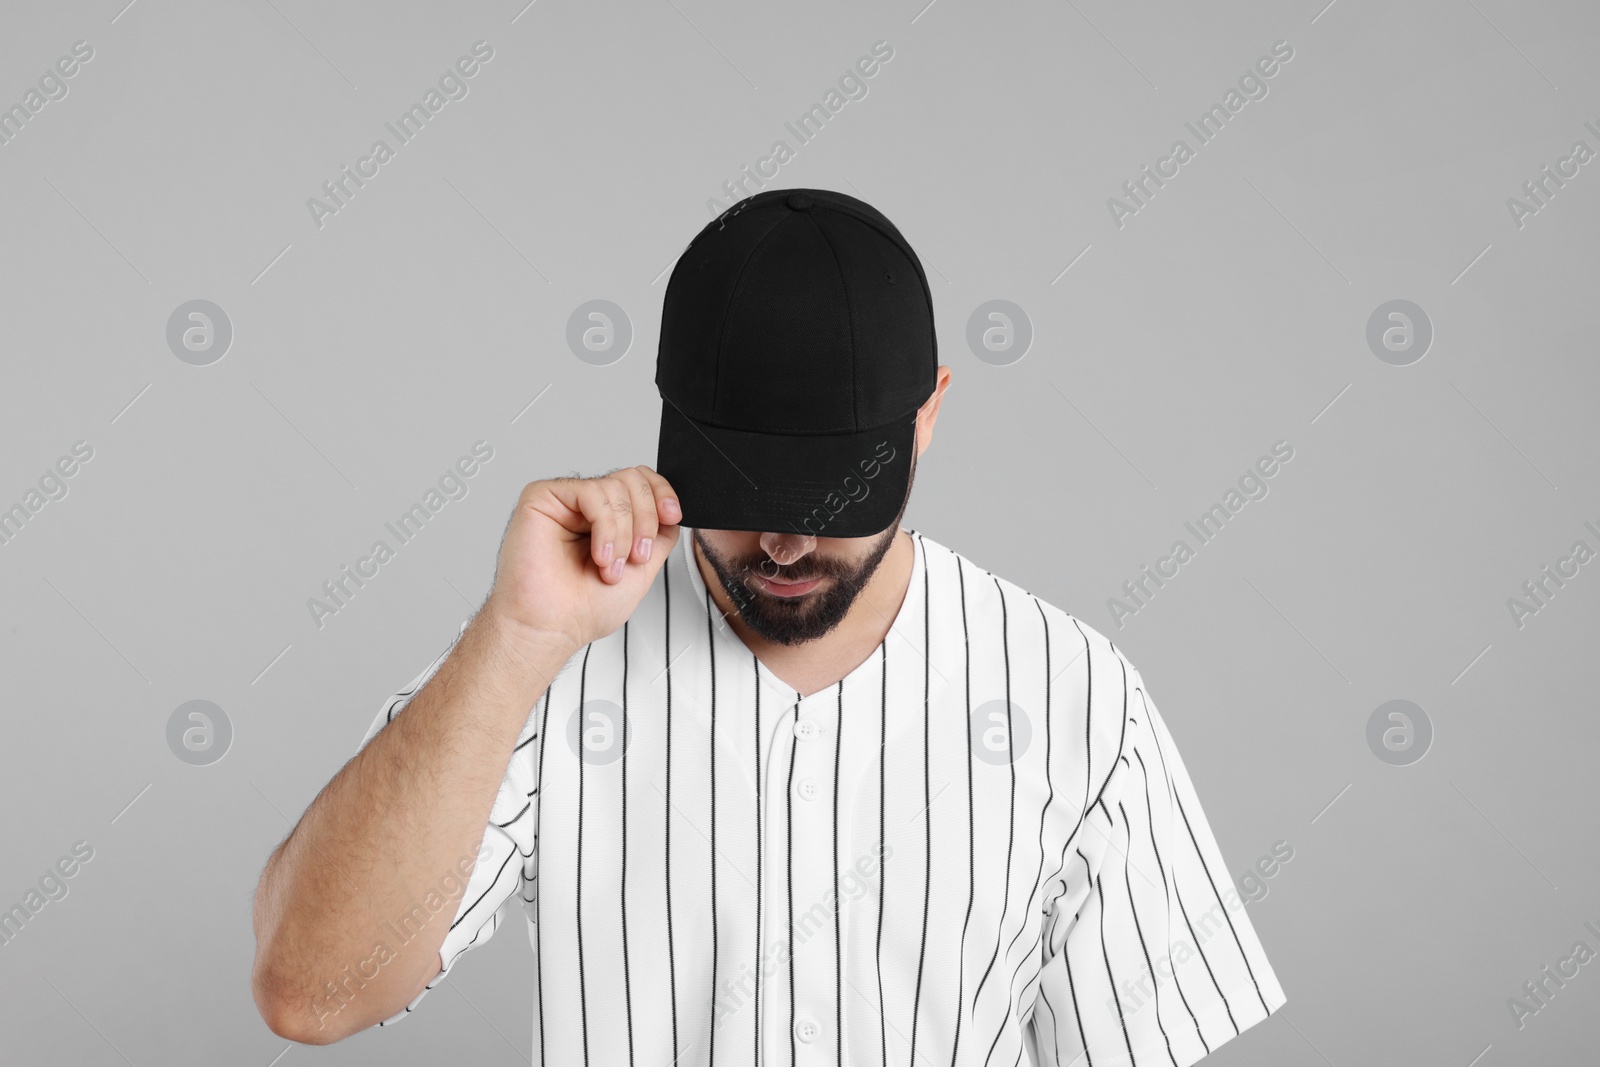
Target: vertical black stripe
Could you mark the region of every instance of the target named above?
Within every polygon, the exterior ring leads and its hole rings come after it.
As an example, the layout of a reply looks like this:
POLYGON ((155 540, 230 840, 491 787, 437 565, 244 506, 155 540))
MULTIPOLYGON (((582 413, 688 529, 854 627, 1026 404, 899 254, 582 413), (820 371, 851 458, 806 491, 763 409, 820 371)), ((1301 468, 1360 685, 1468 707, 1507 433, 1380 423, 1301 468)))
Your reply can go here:
MULTIPOLYGON (((1135 756, 1141 766, 1146 802, 1147 820, 1152 848, 1162 879, 1165 905, 1167 895, 1171 895, 1172 889, 1165 872, 1165 865, 1162 860, 1154 829, 1152 801, 1150 793, 1149 772, 1136 745, 1135 756)), ((1177 966, 1173 966, 1173 980, 1185 1009, 1190 1016, 1192 1025, 1209 1056, 1211 1048, 1200 1029, 1197 1018, 1183 990, 1177 966)))
MULTIPOLYGON (((1180 797, 1174 791, 1173 798, 1176 802, 1195 852, 1211 886, 1213 894, 1220 904, 1221 900, 1214 880, 1196 839, 1180 797)), ((1265 1013, 1270 1016, 1271 1012, 1267 1006, 1249 962, 1248 955, 1245 951, 1225 906, 1223 915, 1227 921, 1239 952, 1249 974, 1265 1013)), ((1154 718, 1151 714, 1144 690, 1139 688, 1141 702, 1145 704, 1149 729, 1157 747, 1158 755, 1162 761, 1164 770, 1167 769, 1154 718)), ((1228 1013, 1232 1020, 1231 1006, 1228 1013)), ((1170 771, 1166 770, 1168 776, 1170 779, 1170 771)), ((1224 997, 1224 1004, 1228 1003, 1224 997)))
POLYGON ((1103 955, 1118 1017, 1123 1033, 1131 1067, 1137 1067, 1137 1060, 1133 1052, 1131 1040, 1116 989, 1115 975, 1112 970, 1105 939, 1104 924, 1105 916, 1108 906, 1103 890, 1101 877, 1097 874, 1095 878, 1095 891, 1099 900, 1100 922, 1100 932, 1103 955))
MULTIPOLYGON (((1059 1029, 1059 1021, 1055 1011, 1049 1000, 1046 990, 1041 986, 1039 996, 1050 1014, 1053 1051, 1054 1055, 1051 1064, 1060 1064, 1059 1029)), ((1037 1023, 1035 1028, 1037 1033, 1037 1023)))
POLYGON ((1085 668, 1086 674, 1085 719, 1085 793, 1083 806, 1080 815, 1080 828, 1083 819, 1087 818, 1089 806, 1089 792, 1092 783, 1093 769, 1092 715, 1093 711, 1092 693, 1093 687, 1093 654, 1090 642, 1074 618, 1074 624, 1085 641, 1085 668))
POLYGON ((1211 979, 1218 996, 1222 1003, 1236 1036, 1241 1032, 1231 1010, 1231 1006, 1222 990, 1220 984, 1196 934, 1181 895, 1181 890, 1177 879, 1174 878, 1174 891, 1186 926, 1211 979))
MULTIPOLYGON (((1002 894, 1002 912, 996 931, 997 937, 995 952, 975 994, 974 1008, 984 983, 999 957, 1000 949, 999 938, 1003 938, 1003 928, 1012 888, 1011 869, 1016 818, 1015 811, 1016 776, 1014 742, 1014 727, 1011 716, 1011 682, 1006 608, 1004 592, 997 578, 995 583, 1002 611, 1002 643, 1005 665, 1004 673, 1007 711, 1008 763, 1010 768, 1011 788, 1011 806, 1008 824, 1008 847, 1006 873, 1002 894)), ((1007 989, 1004 1002, 1006 1010, 1002 1015, 1000 1026, 985 1058, 986 1066, 1003 1033, 1012 1008, 1010 990, 1007 989)), ((1028 922, 1024 913, 1023 926, 1028 922)))
POLYGON ((764 911, 764 897, 762 888, 764 800, 761 777, 764 738, 761 723, 761 682, 758 659, 752 651, 752 668, 754 684, 755 752, 756 869, 756 930, 755 1015, 753 1064, 759 1065, 762 1059, 761 1036, 762 1010, 761 987, 764 953, 762 941, 762 931, 764 911))
MULTIPOLYGON (((1087 682, 1085 705, 1086 768, 1092 765, 1093 740, 1092 735, 1092 700, 1093 654, 1086 636, 1074 618, 1074 624, 1085 639, 1087 682)), ((1105 789, 1110 783, 1111 775, 1126 743, 1128 718, 1127 709, 1127 685, 1126 666, 1123 670, 1123 702, 1117 759, 1112 760, 1111 769, 1096 796, 1096 803, 1106 811, 1107 821, 1112 821, 1108 811, 1104 806, 1102 797, 1105 789)), ((1085 785, 1085 806, 1068 844, 1072 843, 1094 805, 1088 803, 1088 790, 1091 786, 1092 777, 1086 770, 1085 785)), ((1104 899, 1100 892, 1099 876, 1095 874, 1093 884, 1097 895, 1101 896, 1101 930, 1102 954, 1107 953, 1104 938, 1104 899)), ((1079 849, 1077 853, 1085 864, 1086 875, 1094 873, 1087 859, 1079 849)), ((1077 998, 1074 991, 1074 1010, 1079 1020, 1080 1036, 1082 1032, 1081 1016, 1078 1012, 1077 998)), ((1108 976, 1110 972, 1109 956, 1106 960, 1108 976)), ((1121 1016, 1120 1002, 1116 1010, 1120 1020, 1121 1016)), ((1115 983, 1112 977, 1113 995, 1115 1001, 1115 983)), ((1126 1042, 1127 1036, 1125 1022, 1123 1028, 1126 1042)), ((1130 1043, 1129 1058, 1133 1058, 1130 1043)), ((1069 987, 1071 982, 1069 970, 1069 987)))
MULTIPOLYGON (((534 894, 535 915, 534 919, 535 931, 536 987, 538 1004, 540 1063, 547 1063, 545 1055, 545 1037, 544 1000, 542 990, 542 895, 536 888, 534 894)), ((554 683, 553 679, 547 686, 539 733, 538 780, 537 789, 545 789, 544 756, 549 734, 548 729, 549 712, 554 683)), ((535 839, 535 853, 542 864, 543 850, 535 839)))
MULTIPOLYGON (((1079 1035, 1079 1043, 1082 1048, 1087 1067, 1093 1067, 1092 1056, 1089 1052, 1087 1038, 1083 1027, 1080 1008, 1071 974, 1070 959, 1070 932, 1069 937, 1063 944, 1061 954, 1069 986, 1069 994, 1073 1002, 1073 1011, 1079 1035)), ((1076 854, 1084 862, 1086 875, 1090 872, 1090 865, 1080 849, 1075 849, 1076 854)), ((1073 921, 1077 920, 1076 914, 1073 921)))
MULTIPOLYGON (((670 590, 670 566, 661 568, 664 585, 664 640, 666 669, 665 716, 665 771, 666 781, 664 814, 665 892, 669 969, 669 991, 671 1004, 674 1063, 682 1053, 678 1031, 674 946, 672 916, 671 839, 672 813, 671 799, 672 777, 671 772, 672 740, 672 659, 670 632, 672 605, 670 590)), ((697 567, 693 554, 691 537, 685 550, 686 563, 690 567, 697 567)))
MULTIPOLYGON (((1084 804, 1072 833, 1067 836, 1063 847, 1061 860, 1055 871, 1044 884, 1048 885, 1058 880, 1068 863, 1067 852, 1072 847, 1088 810, 1088 792, 1091 787, 1092 769, 1092 686, 1093 682, 1092 665, 1093 658, 1087 635, 1083 634, 1081 626, 1074 617, 1072 621, 1084 642, 1083 655, 1085 659, 1087 688, 1084 710, 1085 732, 1085 791, 1084 804)), ((1066 892, 1066 883, 1062 879, 1062 892, 1066 892)))
MULTIPOLYGON (((1122 1040, 1128 1047, 1128 1059, 1132 1067, 1138 1067, 1138 1061, 1133 1053, 1133 1038, 1128 1037, 1128 1020, 1122 1013, 1122 998, 1117 997, 1117 978, 1110 968, 1110 954, 1106 948, 1106 891, 1099 875, 1094 875, 1094 896, 1099 897, 1099 908, 1101 912, 1101 954, 1106 960, 1106 978, 1110 983, 1110 995, 1117 1008, 1117 1020, 1122 1026, 1122 1040)), ((1117 762, 1122 756, 1122 746, 1128 739, 1128 667, 1121 656, 1117 656, 1117 662, 1122 665, 1122 738, 1117 743, 1117 760, 1110 761, 1110 768, 1094 802, 1106 815, 1106 821, 1113 830, 1117 829, 1117 821, 1110 816, 1110 809, 1106 805, 1106 788, 1117 768, 1117 762)), ((1117 654, 1117 646, 1111 645, 1109 650, 1117 654)), ((1133 840, 1133 832, 1127 837, 1133 840)), ((1111 838, 1107 835, 1107 846, 1111 838)))
MULTIPOLYGON (((1237 1037, 1241 1032, 1231 1010, 1231 1006, 1223 992, 1219 982, 1193 926, 1182 898, 1181 889, 1181 881, 1177 876, 1176 864, 1174 866, 1173 891, 1195 947, 1205 966, 1214 988, 1225 1009, 1237 1037)), ((1166 766, 1158 737, 1155 733, 1153 724, 1150 720, 1148 705, 1146 701, 1146 712, 1152 735, 1155 739, 1159 758, 1162 762, 1164 776, 1168 782, 1169 800, 1171 796, 1170 772, 1166 766)), ((1141 701, 1145 700, 1141 690, 1141 701)))
MULTIPOLYGON (((789 976, 788 985, 790 1016, 789 1034, 791 1049, 791 1067, 796 1063, 797 1056, 795 1028, 794 925, 793 892, 793 841, 792 800, 796 749, 791 728, 791 758, 785 795, 786 813, 786 865, 788 912, 788 924, 786 934, 788 949, 789 976)), ((801 697, 797 690, 791 725, 798 720, 798 703, 801 697)))
POLYGON ((589 1047, 587 1031, 587 1008, 583 943, 582 914, 583 879, 582 875, 583 855, 583 829, 585 768, 587 761, 584 757, 584 707, 586 695, 586 675, 588 659, 593 647, 592 641, 586 648, 580 672, 580 691, 577 713, 579 717, 578 727, 577 851, 575 869, 576 897, 576 933, 580 997, 580 1017, 585 1067, 589 1064, 589 1047))
POLYGON ((879 1002, 881 1061, 883 1067, 887 1067, 886 1023, 887 1012, 884 997, 881 956, 887 863, 885 859, 886 761, 888 696, 887 683, 887 640, 880 645, 881 657, 879 784, 879 873, 880 887, 877 916, 877 938, 875 956, 879 1002))
POLYGON ((711 1012, 708 1036, 708 1067, 714 1066, 717 1001, 718 930, 717 925, 716 778, 716 706, 717 684, 715 648, 711 598, 708 589, 705 600, 710 679, 710 827, 711 902, 711 953, 710 994, 711 1012))
MULTIPOLYGON (((1068 837, 1067 847, 1072 847, 1083 824, 1096 804, 1106 811, 1108 822, 1111 818, 1103 803, 1103 792, 1110 783, 1111 774, 1126 744, 1128 719, 1127 708, 1127 682, 1126 667, 1123 668, 1123 701, 1117 758, 1112 761, 1111 768, 1096 795, 1095 804, 1090 804, 1088 799, 1093 779, 1092 770, 1093 738, 1092 727, 1093 705, 1093 667, 1094 657, 1091 644, 1076 619, 1071 619, 1085 641, 1086 691, 1084 708, 1085 724, 1085 804, 1072 835, 1068 837)), ((1080 848, 1075 853, 1084 861, 1086 876, 1093 877, 1094 890, 1099 896, 1099 880, 1080 848)), ((1074 999, 1074 1013, 1078 1022, 1080 1041, 1084 1043, 1087 1057, 1087 1040, 1083 1030, 1075 989, 1071 991, 1074 999)), ((1104 901, 1102 896, 1101 932, 1102 954, 1106 951, 1103 928, 1104 913, 1104 901)), ((1069 990, 1073 988, 1068 965, 1069 990)), ((1107 969, 1110 974, 1109 958, 1107 958, 1107 969)), ((1067 888, 1063 879, 1063 894, 1067 888)), ((1127 1041, 1126 1027, 1124 1022, 1124 1034, 1127 1041)), ((1058 873, 1065 869, 1064 862, 1058 873)), ((1117 1010, 1121 1018, 1120 1004, 1117 1010)), ((1113 992, 1115 998, 1114 977, 1113 992)))
MULTIPOLYGON (((1006 868, 1002 888, 1002 912, 997 924, 995 949, 974 994, 973 1007, 974 1019, 981 992, 999 956, 1003 928, 1009 906, 1015 827, 1016 776, 1014 742, 1014 725, 1012 721, 1011 686, 1007 613, 1004 592, 996 578, 995 584, 1001 610, 1008 748, 1008 763, 1010 783, 1010 804, 1008 822, 1008 842, 1006 868)), ((1009 993, 1006 1002, 1009 1009, 1009 993)))
POLYGON ((620 849, 621 871, 620 893, 625 1002, 629 1050, 629 1063, 632 1067, 635 1056, 631 992, 631 981, 627 929, 626 883, 627 875, 627 755, 630 739, 628 688, 629 676, 629 623, 625 621, 623 626, 622 649, 623 664, 622 669, 623 749, 621 761, 621 845, 620 849))
MULTIPOLYGON (((1046 735, 1045 763, 1047 787, 1046 800, 1039 813, 1039 860, 1033 887, 1026 900, 1031 904, 1043 886, 1041 879, 1045 860, 1045 836, 1046 816, 1055 796, 1051 759, 1052 744, 1050 631, 1048 619, 1039 600, 1029 595, 1039 613, 1044 634, 1045 723, 1046 735)), ((1013 1015, 1020 1017, 1020 1003, 1012 1005, 1014 993, 1007 996, 1008 1014, 1003 1017, 986 1059, 992 1056, 1004 1031, 1008 1019, 1013 1015)), ((1007 959, 1017 941, 1029 926, 1025 918, 1033 913, 1031 907, 1024 911, 1025 919, 1005 951, 1007 959)), ((1030 957, 1026 954, 1014 970, 1009 988, 1014 991, 1017 975, 1030 957)))
MULTIPOLYGON (((1223 912, 1240 954, 1265 1013, 1271 1015, 1269 1010, 1249 962, 1248 954, 1244 949, 1225 906, 1223 912)), ((1217 900, 1221 900, 1216 884, 1198 844, 1191 824, 1183 807, 1181 797, 1176 797, 1177 803, 1195 850, 1195 854, 1199 859, 1217 900)))
POLYGON ((952 1047, 951 1067, 955 1067, 959 1050, 962 1022, 966 1013, 963 1009, 964 997, 964 981, 966 973, 965 943, 975 898, 975 801, 973 775, 971 679, 971 650, 964 584, 964 570, 961 557, 952 550, 951 555, 956 565, 964 643, 965 675, 965 717, 967 740, 967 769, 969 828, 969 897, 958 952, 958 990, 956 1008, 956 1025, 952 1047))
POLYGON ((931 825, 930 738, 931 698, 931 647, 929 589, 925 557, 923 564, 924 588, 923 592, 924 606, 924 743, 923 747, 925 868, 924 873, 924 907, 912 1020, 909 1065, 915 1067, 915 1055, 921 992, 926 953, 932 878, 931 863, 932 829, 931 825))
POLYGON ((1131 886, 1131 855, 1133 828, 1124 806, 1119 799, 1118 803, 1127 840, 1127 848, 1124 852, 1124 878, 1130 909, 1143 955, 1152 977, 1152 992, 1157 1026, 1162 1035, 1174 1067, 1178 1067, 1159 1009, 1159 975, 1155 972, 1142 931, 1131 886))
POLYGON ((842 902, 839 892, 839 839, 838 820, 841 785, 840 768, 844 717, 843 696, 844 683, 842 678, 837 684, 836 737, 833 783, 833 888, 836 966, 835 971, 836 999, 836 1053, 837 1067, 843 1067, 842 980, 843 952, 841 929, 842 902))

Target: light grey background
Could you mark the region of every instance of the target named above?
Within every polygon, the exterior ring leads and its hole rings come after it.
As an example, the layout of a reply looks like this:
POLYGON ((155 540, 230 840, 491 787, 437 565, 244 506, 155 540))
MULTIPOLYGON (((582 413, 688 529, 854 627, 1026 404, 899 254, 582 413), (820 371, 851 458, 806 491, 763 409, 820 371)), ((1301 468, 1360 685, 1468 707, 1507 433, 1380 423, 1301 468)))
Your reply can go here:
POLYGON ((1490 0, 973 4, 500 3, 106 2, 7 5, 0 34, 0 105, 17 100, 80 39, 95 55, 0 153, 0 506, 10 507, 79 439, 95 455, 0 553, 0 661, 7 707, 0 756, 0 906, 10 908, 79 839, 95 856, 0 954, 0 1013, 13 1062, 90 1064, 517 1063, 529 1054, 532 985, 526 938, 505 931, 403 1025, 323 1049, 288 1047, 258 1020, 248 990, 251 891, 266 854, 359 741, 381 700, 432 660, 486 590, 508 508, 526 480, 655 461, 654 347, 667 271, 731 179, 783 138, 796 153, 769 185, 837 188, 869 200, 899 225, 928 267, 951 386, 905 522, 1107 632, 1142 670, 1174 731, 1234 875, 1283 839, 1295 853, 1248 910, 1290 999, 1281 1013, 1208 1059, 1216 1064, 1565 1064, 1593 1054, 1600 965, 1590 964, 1519 1030, 1506 1002, 1600 925, 1600 871, 1595 858, 1595 639, 1600 621, 1600 563, 1589 563, 1519 629, 1506 602, 1600 523, 1595 352, 1600 163, 1590 163, 1519 229, 1505 203, 1580 138, 1600 150, 1600 13, 1590 4, 1490 0), (319 230, 305 204, 481 38, 495 53, 454 101, 319 230), (481 438, 495 459, 320 630, 305 604, 481 438), (1295 57, 1121 229, 1106 205, 1279 39, 1295 57), (1105 606, 1280 439, 1295 456, 1138 614, 1118 626, 1105 606), (1372 710, 1402 697, 1423 707, 1436 733, 1426 759, 1402 768, 1380 761, 1365 741, 1372 710), (233 322, 232 349, 210 367, 181 362, 166 345, 168 315, 192 299, 213 300, 233 322), (1397 368, 1367 348, 1367 317, 1393 298, 1420 304, 1436 331, 1425 358, 1397 368), (222 761, 193 767, 167 749, 168 716, 196 698, 224 708, 235 734, 222 761), (966 346, 968 316, 994 298, 1022 307, 1035 335, 1024 359, 995 367, 966 346), (567 348, 568 316, 596 298, 624 308, 635 336, 622 359, 594 366, 567 348), (881 39, 895 54, 808 145, 785 129, 881 39))

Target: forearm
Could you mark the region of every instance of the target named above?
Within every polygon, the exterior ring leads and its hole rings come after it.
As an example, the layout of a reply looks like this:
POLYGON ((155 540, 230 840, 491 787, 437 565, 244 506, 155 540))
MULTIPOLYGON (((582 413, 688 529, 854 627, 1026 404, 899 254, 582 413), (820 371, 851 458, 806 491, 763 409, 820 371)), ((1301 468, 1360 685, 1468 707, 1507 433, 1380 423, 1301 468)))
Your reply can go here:
POLYGON ((485 611, 476 618, 430 681, 323 789, 264 870, 254 906, 257 950, 253 984, 258 1006, 275 1030, 302 1041, 331 1041, 372 1025, 406 1006, 440 968, 439 951, 456 908, 441 909, 402 946, 384 930, 453 873, 462 885, 461 860, 475 857, 514 745, 532 709, 574 650, 568 642, 516 632, 485 611), (338 984, 383 941, 393 954, 333 1018, 315 1008, 330 981, 338 984))

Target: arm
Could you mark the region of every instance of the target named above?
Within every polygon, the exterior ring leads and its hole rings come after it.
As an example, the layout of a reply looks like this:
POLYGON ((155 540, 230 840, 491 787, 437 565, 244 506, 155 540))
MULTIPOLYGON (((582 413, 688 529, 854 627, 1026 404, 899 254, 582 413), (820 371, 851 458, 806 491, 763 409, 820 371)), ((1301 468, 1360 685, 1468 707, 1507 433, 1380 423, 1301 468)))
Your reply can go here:
POLYGON ((551 680, 582 645, 618 629, 646 592, 677 539, 676 512, 666 481, 642 466, 597 479, 560 479, 532 483, 524 490, 502 541, 494 588, 479 613, 423 689, 327 784, 265 866, 253 908, 257 947, 251 986, 259 1011, 274 1033, 301 1042, 326 1045, 403 1010, 442 969, 440 951, 449 922, 432 922, 392 953, 361 987, 361 994, 329 1021, 313 1007, 327 985, 370 956, 385 927, 477 852, 520 731, 551 680))
POLYGON ((312 1006, 327 981, 338 981, 343 969, 369 957, 376 941, 394 941, 383 928, 434 889, 464 856, 475 856, 514 745, 531 709, 574 650, 560 639, 513 635, 495 615, 478 615, 433 678, 400 713, 328 783, 266 865, 256 897, 254 914, 257 950, 252 982, 257 1005, 270 1027, 281 1036, 313 1044, 328 1043, 370 1026, 402 1009, 442 967, 438 952, 449 922, 434 920, 396 952, 330 1025, 321 1027, 312 1006))

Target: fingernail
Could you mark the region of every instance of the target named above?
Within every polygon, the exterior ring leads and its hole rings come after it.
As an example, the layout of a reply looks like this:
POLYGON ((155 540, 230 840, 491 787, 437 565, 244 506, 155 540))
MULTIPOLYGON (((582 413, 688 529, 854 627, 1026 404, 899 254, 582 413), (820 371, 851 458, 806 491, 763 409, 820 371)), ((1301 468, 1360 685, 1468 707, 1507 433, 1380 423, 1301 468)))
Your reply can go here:
POLYGON ((674 498, 666 498, 662 503, 662 508, 675 514, 681 514, 681 510, 678 501, 674 498))
POLYGON ((608 541, 603 545, 601 553, 601 562, 603 566, 611 562, 614 550, 613 542, 608 541))
POLYGON ((640 539, 639 550, 639 554, 642 561, 649 561, 654 539, 646 537, 640 539))
POLYGON ((609 570, 613 577, 620 577, 623 572, 625 562, 625 558, 619 558, 610 563, 609 570))

